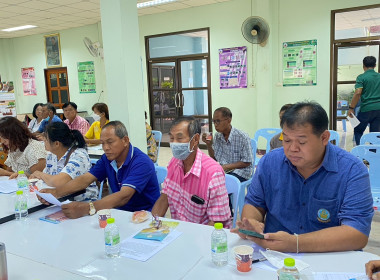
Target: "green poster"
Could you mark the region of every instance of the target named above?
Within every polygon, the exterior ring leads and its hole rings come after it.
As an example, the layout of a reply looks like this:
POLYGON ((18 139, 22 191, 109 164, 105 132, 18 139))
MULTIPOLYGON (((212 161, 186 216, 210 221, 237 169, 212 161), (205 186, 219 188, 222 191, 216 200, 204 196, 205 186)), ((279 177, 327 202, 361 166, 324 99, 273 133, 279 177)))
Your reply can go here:
POLYGON ((306 41, 284 42, 283 45, 282 59, 283 79, 283 86, 302 86, 317 85, 317 40, 304 40, 306 41))
POLYGON ((79 92, 82 93, 96 93, 95 71, 94 67, 94 63, 93 61, 90 61, 86 62, 79 62, 77 63, 78 67, 78 76, 79 92))

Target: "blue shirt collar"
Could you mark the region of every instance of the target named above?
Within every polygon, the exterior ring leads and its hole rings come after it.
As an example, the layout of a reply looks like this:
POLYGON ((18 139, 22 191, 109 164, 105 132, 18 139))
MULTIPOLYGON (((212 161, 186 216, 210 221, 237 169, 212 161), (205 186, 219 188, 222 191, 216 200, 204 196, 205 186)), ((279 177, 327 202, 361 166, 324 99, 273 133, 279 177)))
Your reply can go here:
MULTIPOLYGON (((320 168, 323 167, 326 171, 337 172, 338 172, 338 168, 337 157, 336 153, 332 153, 330 149, 334 149, 333 144, 332 144, 329 142, 325 149, 325 154, 320 168)), ((298 172, 296 167, 292 164, 284 154, 284 162, 288 163, 290 167, 294 170, 298 172)))
POLYGON ((124 166, 128 165, 131 160, 133 156, 133 153, 134 149, 131 143, 129 143, 129 149, 126 159, 120 168, 117 168, 117 165, 116 160, 111 161, 110 164, 112 168, 113 168, 116 173, 118 172, 118 169, 122 168, 124 166))

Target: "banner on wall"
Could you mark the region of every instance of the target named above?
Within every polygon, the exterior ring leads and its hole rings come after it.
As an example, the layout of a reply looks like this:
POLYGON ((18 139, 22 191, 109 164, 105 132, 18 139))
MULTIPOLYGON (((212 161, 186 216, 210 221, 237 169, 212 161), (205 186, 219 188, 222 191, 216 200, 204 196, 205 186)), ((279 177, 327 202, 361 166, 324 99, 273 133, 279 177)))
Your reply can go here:
POLYGON ((78 69, 78 76, 79 92, 82 93, 96 93, 95 71, 94 67, 94 63, 93 61, 90 61, 86 62, 79 62, 77 63, 78 69))
POLYGON ((1 78, 1 74, 0 77, 0 118, 4 116, 16 116, 16 109, 15 100, 14 85, 12 81, 2 81, 1 78))
POLYGON ((283 70, 283 86, 308 86, 317 84, 317 40, 303 40, 305 41, 285 42, 283 44, 282 60, 283 70))
POLYGON ((27 68, 21 68, 22 79, 23 85, 23 90, 24 96, 33 96, 37 95, 36 87, 35 86, 35 72, 34 67, 31 67, 27 68))
POLYGON ((247 47, 246 46, 242 47, 228 48, 223 49, 219 49, 219 63, 220 85, 220 89, 241 88, 247 88, 247 47))

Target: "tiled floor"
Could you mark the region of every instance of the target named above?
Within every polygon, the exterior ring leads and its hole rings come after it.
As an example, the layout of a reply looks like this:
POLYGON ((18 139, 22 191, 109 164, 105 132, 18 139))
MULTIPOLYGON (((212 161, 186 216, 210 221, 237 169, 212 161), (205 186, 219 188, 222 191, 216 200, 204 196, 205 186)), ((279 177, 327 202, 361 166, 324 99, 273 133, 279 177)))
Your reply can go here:
MULTIPOLYGON (((370 236, 368 244, 364 249, 364 251, 370 252, 375 254, 380 255, 380 212, 376 211, 375 215, 372 222, 372 227, 370 236)), ((338 125, 338 131, 340 135, 340 141, 339 146, 349 151, 351 150, 354 145, 353 141, 353 132, 350 124, 347 124, 347 131, 346 133, 342 131, 342 126, 341 121, 338 125)), ((169 161, 172 157, 171 149, 167 147, 160 147, 159 164, 161 166, 167 166, 169 161)), ((207 149, 203 152, 207 153, 207 149)), ((366 133, 369 131, 365 132, 366 133)))

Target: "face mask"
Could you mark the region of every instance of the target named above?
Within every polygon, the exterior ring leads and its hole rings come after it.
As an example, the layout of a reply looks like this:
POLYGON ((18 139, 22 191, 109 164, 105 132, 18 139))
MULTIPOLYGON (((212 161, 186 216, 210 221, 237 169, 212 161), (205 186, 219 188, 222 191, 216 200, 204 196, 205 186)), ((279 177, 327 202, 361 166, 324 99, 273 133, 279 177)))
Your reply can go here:
POLYGON ((94 113, 93 115, 92 113, 92 116, 95 122, 96 121, 100 121, 100 118, 102 118, 98 115, 94 113))
POLYGON ((173 156, 178 159, 180 160, 184 160, 195 150, 190 150, 190 143, 194 136, 193 136, 188 143, 170 143, 170 147, 172 151, 173 156))
POLYGON ((46 121, 49 121, 50 119, 50 117, 45 118, 46 121))

